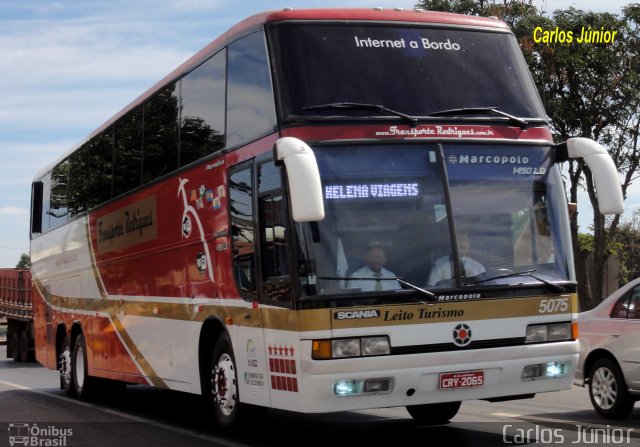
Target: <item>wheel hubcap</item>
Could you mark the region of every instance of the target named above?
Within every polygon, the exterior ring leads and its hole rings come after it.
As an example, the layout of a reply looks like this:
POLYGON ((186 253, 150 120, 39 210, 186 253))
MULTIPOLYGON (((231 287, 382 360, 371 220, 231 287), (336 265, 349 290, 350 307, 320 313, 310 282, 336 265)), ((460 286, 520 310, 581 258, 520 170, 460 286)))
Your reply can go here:
POLYGON ((78 347, 76 354, 75 362, 76 380, 77 385, 80 389, 83 387, 85 375, 84 360, 84 351, 82 347, 78 347))
POLYGON ((226 353, 219 357, 217 364, 214 367, 212 373, 212 393, 214 402, 225 416, 229 416, 234 410, 236 403, 236 392, 235 369, 233 362, 230 356, 226 353))
POLYGON ((615 402, 618 390, 618 387, 612 371, 607 368, 602 367, 596 370, 592 378, 592 391, 593 399, 600 408, 604 410, 608 410, 612 408, 615 402))
POLYGON ((70 349, 68 345, 60 356, 59 363, 59 368, 60 374, 65 384, 69 386, 71 379, 71 360, 70 349))

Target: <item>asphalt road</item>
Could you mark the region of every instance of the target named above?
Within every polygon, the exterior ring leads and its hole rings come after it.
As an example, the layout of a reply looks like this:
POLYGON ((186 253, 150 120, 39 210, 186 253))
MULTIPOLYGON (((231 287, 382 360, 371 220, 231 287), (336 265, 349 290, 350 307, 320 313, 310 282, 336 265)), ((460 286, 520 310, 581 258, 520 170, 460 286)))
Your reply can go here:
POLYGON ((211 427, 198 397, 141 386, 128 386, 124 392, 103 395, 88 403, 70 398, 58 388, 58 372, 45 369, 36 364, 20 364, 4 358, 4 351, 0 348, 0 446, 9 445, 11 441, 27 441, 26 445, 91 446, 277 446, 310 446, 321 445, 326 447, 366 445, 370 446, 423 445, 471 446, 542 445, 640 445, 640 403, 628 420, 612 422, 599 418, 592 409, 586 389, 575 387, 570 390, 539 395, 532 399, 499 403, 476 401, 464 402, 459 413, 449 424, 435 427, 425 427, 415 424, 404 408, 339 413, 326 415, 306 415, 272 410, 235 434, 221 434, 211 427))

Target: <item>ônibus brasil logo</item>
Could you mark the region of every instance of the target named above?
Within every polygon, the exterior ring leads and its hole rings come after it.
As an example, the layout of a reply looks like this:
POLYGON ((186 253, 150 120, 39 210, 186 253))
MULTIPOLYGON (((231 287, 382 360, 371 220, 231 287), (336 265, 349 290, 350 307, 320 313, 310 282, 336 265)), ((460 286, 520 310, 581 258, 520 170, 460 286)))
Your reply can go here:
POLYGON ((72 428, 61 428, 49 425, 47 426, 39 426, 38 424, 20 423, 10 423, 8 427, 9 445, 12 446, 18 445, 31 446, 49 446, 62 447, 67 446, 68 438, 74 434, 72 428))

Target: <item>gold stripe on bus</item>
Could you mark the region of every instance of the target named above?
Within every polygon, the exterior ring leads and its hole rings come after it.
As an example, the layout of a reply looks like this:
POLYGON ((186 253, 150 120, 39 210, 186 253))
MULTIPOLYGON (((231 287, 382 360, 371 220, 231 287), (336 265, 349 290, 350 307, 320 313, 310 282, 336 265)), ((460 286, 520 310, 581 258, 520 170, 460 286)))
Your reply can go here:
POLYGON ((263 308, 262 311, 264 326, 267 329, 285 330, 302 332, 328 330, 331 330, 331 316, 330 309, 297 310, 269 308, 263 308))
POLYGON ((115 301, 105 301, 101 299, 89 299, 62 297, 43 292, 46 290, 40 282, 36 281, 36 286, 47 304, 72 315, 76 312, 84 314, 89 314, 90 318, 94 318, 93 313, 98 314, 108 314, 112 323, 113 328, 118 334, 120 338, 126 346, 136 362, 142 370, 142 374, 150 380, 154 386, 161 388, 168 388, 164 381, 158 377, 155 371, 140 352, 122 324, 117 318, 115 305, 115 301))
POLYGON ((331 320, 333 329, 387 326, 462 321, 511 318, 548 315, 566 315, 569 319, 576 308, 575 304, 578 300, 573 296, 568 294, 554 297, 534 297, 448 302, 441 302, 425 304, 404 304, 384 306, 373 306, 335 309, 331 310, 331 320))
POLYGON ((127 332, 122 323, 117 317, 111 315, 111 320, 114 327, 123 342, 127 347, 135 362, 141 369, 146 378, 151 382, 153 386, 160 388, 169 389, 168 385, 161 379, 143 355, 137 348, 137 347, 127 332))
POLYGON ((344 308, 300 310, 269 307, 255 308, 219 304, 191 303, 189 298, 185 298, 183 303, 129 300, 125 298, 118 300, 84 299, 49 296, 50 303, 69 312, 77 311, 107 313, 113 317, 121 315, 200 322, 212 317, 219 319, 222 323, 238 326, 303 332, 336 329, 435 323, 445 322, 511 318, 548 315, 565 315, 571 318, 571 314, 577 312, 577 294, 567 294, 558 296, 544 296, 481 300, 376 306, 364 306, 344 308))

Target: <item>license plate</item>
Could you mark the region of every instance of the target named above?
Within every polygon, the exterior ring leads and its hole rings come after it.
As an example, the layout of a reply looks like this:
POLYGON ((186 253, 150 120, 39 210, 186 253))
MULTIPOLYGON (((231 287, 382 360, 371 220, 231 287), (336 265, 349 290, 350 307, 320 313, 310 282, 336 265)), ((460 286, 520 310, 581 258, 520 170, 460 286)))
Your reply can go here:
POLYGON ((439 385, 440 389, 453 389, 473 387, 478 387, 484 385, 484 371, 480 370, 476 371, 472 371, 451 373, 442 373, 439 377, 439 385))

